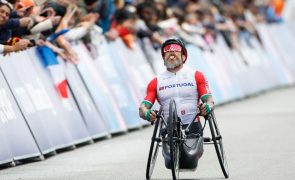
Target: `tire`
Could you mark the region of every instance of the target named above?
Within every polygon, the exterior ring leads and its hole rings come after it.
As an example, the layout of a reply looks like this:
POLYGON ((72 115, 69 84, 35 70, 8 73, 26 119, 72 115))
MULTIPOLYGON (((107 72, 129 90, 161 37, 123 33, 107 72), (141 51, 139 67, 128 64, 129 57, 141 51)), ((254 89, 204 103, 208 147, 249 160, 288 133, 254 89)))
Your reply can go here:
POLYGON ((177 140, 179 137, 179 128, 177 128, 177 115, 175 101, 173 100, 171 100, 169 105, 169 109, 168 128, 168 138, 170 150, 171 169, 172 173, 173 180, 179 179, 179 143, 177 140))
POLYGON ((153 172, 157 157, 160 144, 160 142, 156 142, 155 138, 160 138, 160 131, 162 127, 163 123, 162 119, 159 118, 156 122, 154 127, 153 136, 152 136, 150 148, 149 153, 147 165, 146 172, 146 179, 149 180, 151 177, 153 172))
POLYGON ((213 142, 216 152, 224 177, 227 178, 229 177, 229 171, 226 157, 222 141, 222 138, 219 130, 218 127, 215 117, 214 112, 213 111, 209 116, 209 118, 208 119, 211 133, 213 142))

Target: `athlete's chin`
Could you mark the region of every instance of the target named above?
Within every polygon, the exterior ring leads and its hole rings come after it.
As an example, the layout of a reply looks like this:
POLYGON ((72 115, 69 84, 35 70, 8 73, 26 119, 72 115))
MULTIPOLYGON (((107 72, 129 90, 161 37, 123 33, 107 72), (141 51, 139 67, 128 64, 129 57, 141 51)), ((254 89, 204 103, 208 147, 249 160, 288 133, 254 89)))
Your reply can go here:
POLYGON ((177 63, 178 64, 171 64, 167 63, 165 64, 166 68, 170 69, 174 69, 179 67, 180 66, 182 65, 177 63))
POLYGON ((174 69, 176 66, 169 65, 165 65, 166 67, 166 68, 170 69, 174 69))

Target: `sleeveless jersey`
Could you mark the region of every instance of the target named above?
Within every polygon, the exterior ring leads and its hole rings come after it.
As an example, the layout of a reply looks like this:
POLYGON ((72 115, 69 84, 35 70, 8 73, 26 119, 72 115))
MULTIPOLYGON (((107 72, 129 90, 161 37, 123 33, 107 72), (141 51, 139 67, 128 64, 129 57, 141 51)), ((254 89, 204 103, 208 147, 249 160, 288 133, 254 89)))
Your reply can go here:
POLYGON ((208 85, 208 83, 204 75, 199 71, 194 71, 189 68, 185 66, 182 69, 175 73, 167 71, 161 74, 156 77, 148 84, 146 97, 144 99, 145 103, 153 105, 156 98, 163 109, 164 116, 167 120, 169 112, 169 105, 170 99, 174 99, 176 103, 176 107, 178 116, 180 117, 183 124, 187 124, 191 122, 195 116, 197 112, 197 107, 199 103, 202 96, 209 95, 211 94, 208 85))

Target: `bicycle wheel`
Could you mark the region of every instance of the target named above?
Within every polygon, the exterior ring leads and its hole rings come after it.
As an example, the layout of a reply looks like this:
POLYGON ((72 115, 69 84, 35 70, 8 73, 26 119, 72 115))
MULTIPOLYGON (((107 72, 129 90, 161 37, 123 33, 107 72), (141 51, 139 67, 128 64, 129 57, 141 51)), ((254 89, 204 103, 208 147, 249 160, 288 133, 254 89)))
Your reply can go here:
POLYGON ((179 141, 178 143, 179 135, 179 128, 177 128, 177 115, 175 101, 173 100, 171 100, 169 105, 169 109, 168 128, 168 135, 170 150, 171 169, 172 173, 173 180, 175 180, 179 178, 179 141))
POLYGON ((225 178, 228 178, 229 176, 229 171, 226 157, 222 141, 222 137, 218 128, 218 127, 214 113, 213 111, 209 116, 208 120, 209 122, 210 129, 212 137, 212 138, 216 152, 218 157, 219 163, 220 165, 225 178))
POLYGON ((160 131, 162 127, 163 123, 163 121, 160 117, 156 122, 155 125, 151 142, 148 159, 146 173, 146 179, 149 180, 151 177, 153 172, 157 157, 160 144, 160 140, 159 142, 160 136, 160 131), (160 127, 159 125, 160 123, 160 127))

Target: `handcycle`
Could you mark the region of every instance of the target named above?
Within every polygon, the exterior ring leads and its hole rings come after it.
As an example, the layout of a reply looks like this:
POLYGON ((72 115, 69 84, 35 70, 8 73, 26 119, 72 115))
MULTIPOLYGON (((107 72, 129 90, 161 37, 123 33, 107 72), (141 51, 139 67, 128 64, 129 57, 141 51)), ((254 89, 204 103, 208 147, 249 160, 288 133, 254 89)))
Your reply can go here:
POLYGON ((198 151, 200 147, 202 148, 203 144, 214 144, 219 163, 222 171, 225 178, 229 178, 229 171, 226 158, 222 141, 222 137, 219 130, 214 113, 214 111, 204 117, 205 120, 204 125, 201 130, 203 131, 206 126, 206 122, 208 121, 211 133, 211 137, 203 137, 203 133, 193 134, 188 134, 189 128, 195 120, 199 114, 198 112, 195 117, 187 126, 183 126, 180 120, 177 115, 176 105, 175 101, 171 98, 169 105, 169 114, 167 120, 165 118, 162 111, 161 107, 159 111, 156 111, 157 115, 157 119, 154 125, 154 129, 152 137, 151 142, 148 159, 146 173, 146 179, 149 180, 151 177, 156 163, 157 157, 160 147, 163 147, 163 152, 165 163, 166 168, 171 169, 172 173, 173 180, 179 179, 179 173, 180 169, 189 169, 193 170, 196 169, 198 163, 197 162, 200 155, 198 151), (186 144, 192 136, 195 138, 196 142, 194 146, 190 146, 186 145, 186 144))

